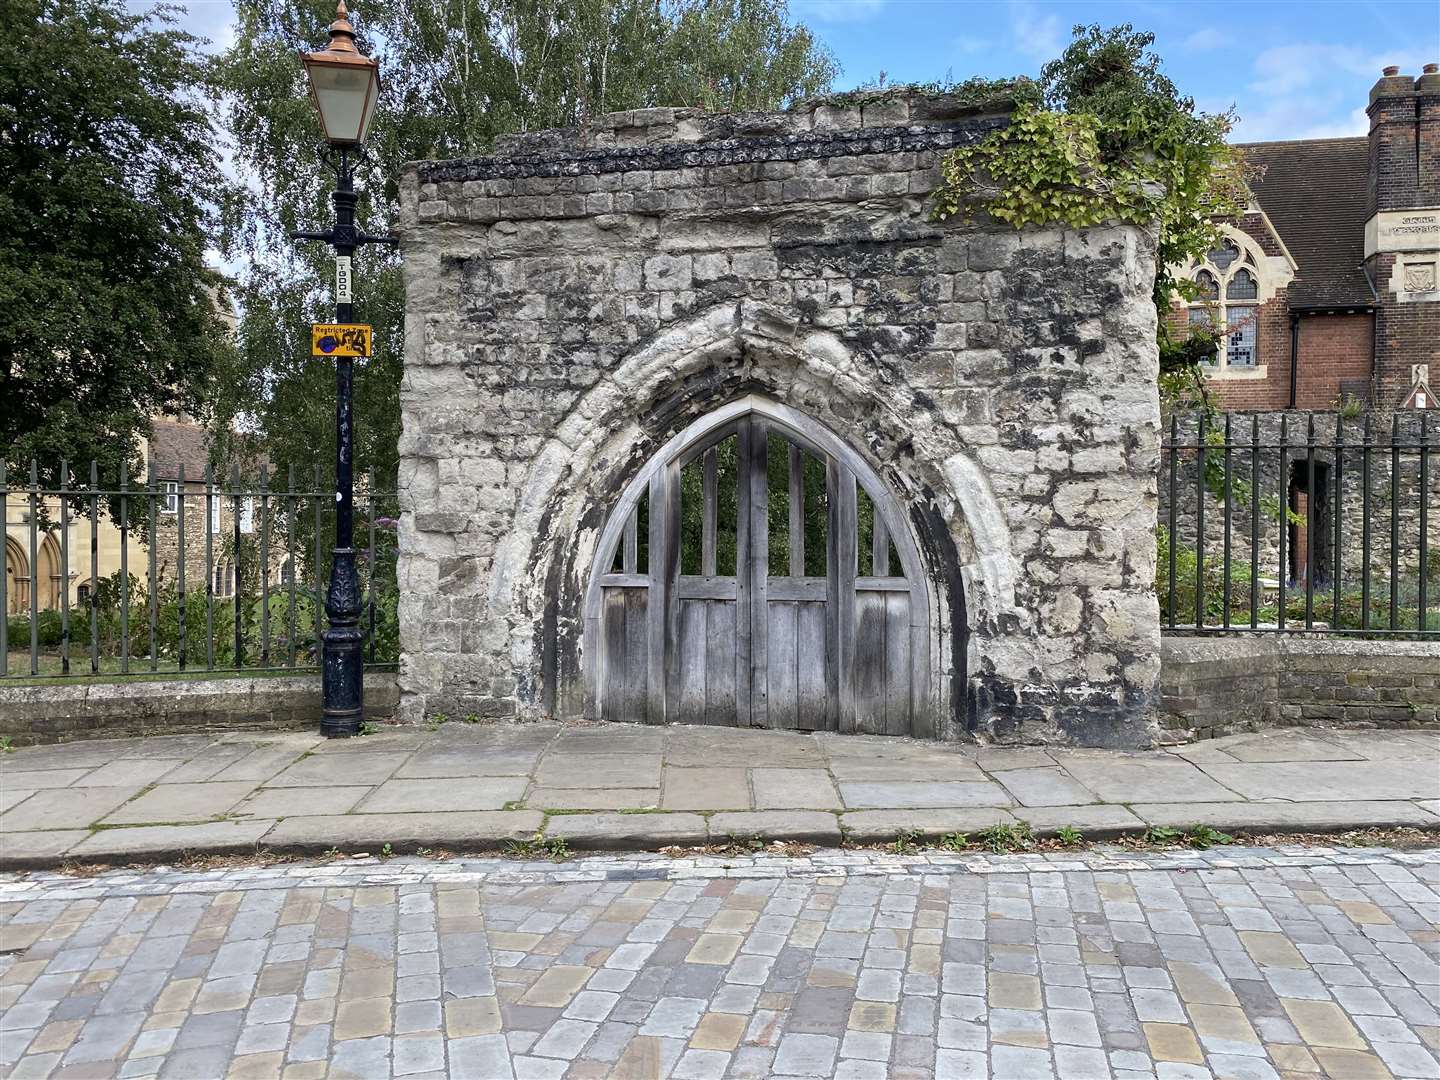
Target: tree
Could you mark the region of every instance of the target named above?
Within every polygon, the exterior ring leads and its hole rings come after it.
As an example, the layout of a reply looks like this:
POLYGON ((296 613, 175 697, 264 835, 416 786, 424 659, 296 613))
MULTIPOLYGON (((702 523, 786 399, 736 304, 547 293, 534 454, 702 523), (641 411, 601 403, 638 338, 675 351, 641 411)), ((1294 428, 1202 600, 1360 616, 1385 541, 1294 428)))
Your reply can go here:
POLYGON ((202 103, 209 76, 195 38, 174 29, 170 13, 127 14, 118 0, 0 0, 0 312, 0 444, 11 468, 26 468, 32 456, 40 460, 47 484, 57 479, 59 459, 100 460, 105 480, 113 486, 122 463, 134 464, 136 437, 148 433, 151 414, 196 407, 229 347, 215 307, 222 280, 204 265, 219 177, 215 135, 202 103))
MULTIPOLYGON (((607 111, 667 105, 766 110, 827 89, 838 68, 805 28, 790 23, 784 0, 463 0, 439 4, 417 0, 367 0, 354 16, 363 50, 382 59, 385 86, 357 178, 360 219, 370 232, 384 231, 395 216, 400 168, 408 160, 478 155, 504 134, 574 125, 607 111)), ((327 197, 333 180, 317 156, 320 137, 294 53, 322 42, 334 11, 332 0, 239 0, 236 41, 219 63, 239 165, 250 182, 227 209, 226 250, 251 264, 241 281, 242 317, 238 362, 217 398, 217 428, 223 436, 234 417, 250 417, 273 461, 310 461, 333 440, 333 377, 328 364, 311 360, 304 324, 328 318, 329 253, 316 244, 298 250, 285 236, 291 228, 322 229, 331 217, 327 197)), ((400 422, 398 400, 403 340, 403 289, 398 255, 368 247, 356 258, 356 318, 376 326, 376 355, 356 372, 357 467, 374 469, 382 484, 394 483, 400 422)))
POLYGON ((1208 252, 1219 240, 1218 220, 1242 213, 1248 199, 1243 155, 1225 141, 1234 123, 1234 113, 1207 114, 1160 72, 1161 59, 1149 50, 1155 36, 1125 24, 1105 31, 1095 25, 1074 27, 1072 41, 1059 58, 1044 65, 1038 88, 1022 83, 1011 125, 976 145, 953 152, 945 161, 937 205, 941 216, 983 208, 1015 226, 1061 222, 1080 227, 1111 219, 1160 224, 1153 298, 1158 310, 1163 378, 1172 389, 1204 387, 1197 358, 1213 355, 1214 333, 1201 327, 1179 340, 1170 333, 1166 318, 1174 293, 1185 294, 1191 285, 1171 272, 1208 252))

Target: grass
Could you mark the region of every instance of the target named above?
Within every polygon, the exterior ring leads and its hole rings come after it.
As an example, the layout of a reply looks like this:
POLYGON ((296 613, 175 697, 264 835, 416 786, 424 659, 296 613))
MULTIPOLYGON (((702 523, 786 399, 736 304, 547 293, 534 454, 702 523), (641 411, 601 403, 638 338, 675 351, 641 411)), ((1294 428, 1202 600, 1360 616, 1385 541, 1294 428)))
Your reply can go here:
POLYGON ((565 839, 559 836, 547 837, 537 832, 532 838, 507 841, 502 853, 508 856, 527 859, 546 858, 553 862, 559 862, 569 858, 571 853, 565 839))

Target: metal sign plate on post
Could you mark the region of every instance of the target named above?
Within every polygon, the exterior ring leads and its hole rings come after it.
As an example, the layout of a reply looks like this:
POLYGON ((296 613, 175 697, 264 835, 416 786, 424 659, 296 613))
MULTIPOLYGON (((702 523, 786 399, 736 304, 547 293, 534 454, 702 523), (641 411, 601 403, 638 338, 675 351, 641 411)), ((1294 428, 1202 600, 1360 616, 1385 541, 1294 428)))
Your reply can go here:
POLYGON ((372 355, 372 327, 367 324, 312 324, 312 356, 327 356, 368 357, 372 355))
POLYGON ((336 278, 335 297, 336 303, 353 303, 352 282, 352 265, 350 256, 337 256, 335 260, 336 278))

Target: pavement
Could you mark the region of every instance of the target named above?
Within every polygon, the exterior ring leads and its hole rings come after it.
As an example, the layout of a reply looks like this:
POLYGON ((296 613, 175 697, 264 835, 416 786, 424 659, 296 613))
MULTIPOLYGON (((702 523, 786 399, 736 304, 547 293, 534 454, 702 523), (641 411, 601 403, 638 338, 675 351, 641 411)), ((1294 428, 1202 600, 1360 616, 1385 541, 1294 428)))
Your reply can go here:
POLYGON ((351 858, 235 869, 111 871, 89 878, 50 873, 0 874, 0 1074, 12 1077, 361 1078, 704 1080, 708 1078, 833 1077, 849 1080, 1043 1080, 1356 1080, 1440 1077, 1440 852, 1310 846, 1157 852, 1104 848, 1007 856, 820 851, 805 857, 588 856, 559 866, 497 859, 351 858))
POLYGON ((1283 729, 1140 753, 1086 750, 989 748, 878 737, 709 728, 626 725, 448 725, 433 729, 391 726, 359 739, 325 740, 310 734, 241 733, 91 741, 23 748, 0 756, 0 867, 173 858, 182 853, 371 851, 408 852, 423 848, 481 852, 542 834, 577 850, 653 849, 755 837, 829 844, 887 841, 904 834, 931 837, 1025 820, 1041 836, 1068 826, 1094 840, 1157 825, 1292 833, 1400 825, 1440 829, 1440 731, 1283 729))

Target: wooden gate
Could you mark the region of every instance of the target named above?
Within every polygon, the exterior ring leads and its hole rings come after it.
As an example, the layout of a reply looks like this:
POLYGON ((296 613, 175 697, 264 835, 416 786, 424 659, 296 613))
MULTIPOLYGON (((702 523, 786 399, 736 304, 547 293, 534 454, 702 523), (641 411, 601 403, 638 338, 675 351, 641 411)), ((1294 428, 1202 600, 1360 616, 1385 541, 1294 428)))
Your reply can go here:
POLYGON ((779 405, 758 411, 732 408, 696 424, 666 447, 627 490, 602 536, 587 603, 585 632, 590 713, 604 719, 928 735, 928 593, 899 507, 864 462, 821 426, 779 405))

